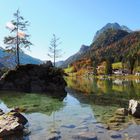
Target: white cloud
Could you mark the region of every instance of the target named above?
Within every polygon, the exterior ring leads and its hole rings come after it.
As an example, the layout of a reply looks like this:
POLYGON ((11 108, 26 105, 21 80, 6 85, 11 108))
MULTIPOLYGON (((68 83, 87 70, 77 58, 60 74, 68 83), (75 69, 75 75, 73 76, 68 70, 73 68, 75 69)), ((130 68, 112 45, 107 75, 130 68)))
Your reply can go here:
POLYGON ((6 24, 6 28, 11 29, 9 30, 13 30, 15 28, 15 24, 14 26, 12 22, 7 22, 6 24))

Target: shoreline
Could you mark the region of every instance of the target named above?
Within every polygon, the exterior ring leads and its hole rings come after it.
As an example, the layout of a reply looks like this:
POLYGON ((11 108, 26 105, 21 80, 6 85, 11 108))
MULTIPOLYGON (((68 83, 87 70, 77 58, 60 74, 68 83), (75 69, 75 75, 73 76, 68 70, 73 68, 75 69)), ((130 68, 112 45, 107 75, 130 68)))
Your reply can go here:
POLYGON ((76 73, 70 73, 69 72, 68 77, 77 77, 86 78, 90 78, 105 79, 112 79, 113 81, 113 79, 128 80, 140 80, 140 76, 132 75, 133 74, 125 75, 113 75, 115 74, 109 75, 76 75, 76 73))

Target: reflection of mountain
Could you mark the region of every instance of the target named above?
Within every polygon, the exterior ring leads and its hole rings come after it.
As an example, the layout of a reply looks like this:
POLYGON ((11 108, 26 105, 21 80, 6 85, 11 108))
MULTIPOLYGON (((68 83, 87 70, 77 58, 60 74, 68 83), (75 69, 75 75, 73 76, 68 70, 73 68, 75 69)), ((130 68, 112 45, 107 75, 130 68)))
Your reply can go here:
POLYGON ((13 93, 1 92, 0 94, 0 98, 9 108, 18 107, 22 109, 26 109, 26 111, 24 112, 29 113, 38 112, 43 113, 49 115, 53 112, 58 110, 63 107, 63 102, 60 101, 56 99, 54 99, 45 95, 46 94, 29 94, 17 93, 13 93))

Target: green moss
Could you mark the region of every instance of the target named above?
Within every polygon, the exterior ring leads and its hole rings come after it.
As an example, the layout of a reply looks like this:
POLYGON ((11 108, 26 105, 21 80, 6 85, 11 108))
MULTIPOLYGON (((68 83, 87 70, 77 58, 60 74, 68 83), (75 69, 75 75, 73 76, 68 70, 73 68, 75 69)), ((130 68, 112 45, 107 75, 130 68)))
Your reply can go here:
POLYGON ((110 118, 111 118, 114 113, 114 111, 118 108, 114 106, 104 106, 106 107, 98 105, 93 105, 93 111, 95 116, 97 120, 98 121, 103 123, 106 124, 110 118))
POLYGON ((10 93, 0 93, 0 97, 9 108, 19 107, 21 110, 25 110, 26 113, 30 113, 35 112, 45 113, 49 115, 50 114, 54 111, 59 110, 62 106, 63 108, 63 104, 62 102, 58 100, 47 96, 43 94, 33 94, 10 93), (9 97, 8 95, 10 95, 10 99, 9 97), (13 96, 11 95, 13 94, 13 96))

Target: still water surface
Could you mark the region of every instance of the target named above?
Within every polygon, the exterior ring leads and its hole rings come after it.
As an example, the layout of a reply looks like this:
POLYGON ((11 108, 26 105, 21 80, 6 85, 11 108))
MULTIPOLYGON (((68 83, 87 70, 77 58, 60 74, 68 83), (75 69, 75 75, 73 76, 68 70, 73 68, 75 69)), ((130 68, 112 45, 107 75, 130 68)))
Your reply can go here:
POLYGON ((79 79, 70 78, 66 79, 68 84, 67 91, 67 95, 63 101, 56 100, 49 97, 43 94, 37 94, 5 93, 1 92, 0 97, 0 108, 7 112, 11 108, 18 106, 27 110, 24 114, 27 118, 29 122, 29 127, 31 134, 23 139, 30 140, 46 140, 54 135, 54 131, 61 140, 71 140, 79 138, 77 135, 81 135, 83 132, 85 136, 86 135, 93 137, 94 135, 98 137, 99 140, 108 140, 119 139, 117 140, 127 139, 133 137, 139 137, 137 136, 140 132, 140 128, 138 124, 133 124, 123 130, 119 131, 107 130, 104 126, 109 118, 115 111, 118 107, 122 107, 127 106, 129 99, 133 98, 140 99, 140 82, 138 81, 118 80, 114 81, 110 80, 85 79, 79 79))

